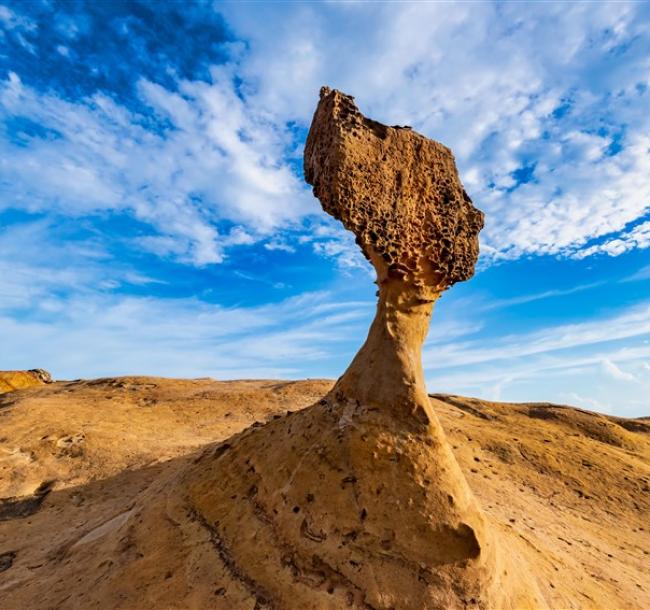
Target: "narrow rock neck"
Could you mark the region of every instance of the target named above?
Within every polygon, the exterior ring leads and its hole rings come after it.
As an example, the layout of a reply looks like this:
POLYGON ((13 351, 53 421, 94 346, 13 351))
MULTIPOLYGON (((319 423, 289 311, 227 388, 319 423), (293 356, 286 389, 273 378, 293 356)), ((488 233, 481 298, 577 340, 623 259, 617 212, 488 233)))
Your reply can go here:
POLYGON ((421 357, 422 345, 427 334, 433 305, 441 292, 430 289, 421 290, 401 280, 387 279, 381 282, 376 314, 365 342, 346 371, 332 390, 337 399, 357 400, 364 405, 416 415, 424 421, 428 421, 430 410, 424 379, 421 357))

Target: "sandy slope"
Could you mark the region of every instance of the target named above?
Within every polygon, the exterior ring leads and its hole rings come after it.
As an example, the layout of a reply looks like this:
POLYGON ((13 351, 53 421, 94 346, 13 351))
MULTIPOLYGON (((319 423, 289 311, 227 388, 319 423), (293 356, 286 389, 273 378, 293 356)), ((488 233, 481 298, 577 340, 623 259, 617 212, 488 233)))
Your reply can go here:
MULTIPOLYGON (((59 383, 3 394, 0 403, 0 609, 33 608, 268 608, 252 588, 253 576, 238 574, 203 525, 188 518, 174 493, 188 470, 213 445, 256 423, 260 424, 313 403, 330 389, 331 382, 318 379, 298 382, 181 380, 136 377, 59 383)), ((532 569, 545 599, 553 608, 650 608, 650 586, 646 585, 650 558, 650 421, 619 419, 570 408, 543 404, 500 404, 437 394, 431 401, 472 489, 499 534, 514 541, 532 569)), ((241 531, 253 541, 256 532, 241 531)))

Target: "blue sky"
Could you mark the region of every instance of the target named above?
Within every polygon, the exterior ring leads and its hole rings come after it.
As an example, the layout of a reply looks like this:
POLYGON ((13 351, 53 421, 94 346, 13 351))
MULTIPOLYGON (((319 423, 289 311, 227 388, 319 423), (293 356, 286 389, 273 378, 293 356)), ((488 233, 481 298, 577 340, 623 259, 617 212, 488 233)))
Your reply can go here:
POLYGON ((430 391, 450 392, 501 400, 546 400, 629 416, 650 415, 650 3, 279 3, 0 2, 0 369, 46 367, 58 378, 135 374, 200 377, 338 377, 362 342, 375 309, 371 272, 348 233, 323 213, 301 176, 301 152, 321 84, 327 84, 354 95, 363 113, 388 124, 407 124, 453 148, 466 189, 486 216, 478 275, 448 291, 437 304, 423 358, 430 391))

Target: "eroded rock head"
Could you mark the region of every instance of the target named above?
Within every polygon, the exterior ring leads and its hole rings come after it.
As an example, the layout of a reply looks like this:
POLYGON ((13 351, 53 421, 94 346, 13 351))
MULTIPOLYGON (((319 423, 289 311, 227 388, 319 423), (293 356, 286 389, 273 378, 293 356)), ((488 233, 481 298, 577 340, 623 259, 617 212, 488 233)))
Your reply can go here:
POLYGON ((380 281, 386 277, 402 278, 411 283, 442 289, 472 277, 478 254, 478 234, 483 226, 483 213, 473 206, 459 179, 453 155, 448 148, 405 127, 390 127, 367 118, 358 110, 351 96, 323 86, 306 145, 304 163, 305 176, 326 212, 338 219, 354 234, 366 257, 375 265, 380 281))

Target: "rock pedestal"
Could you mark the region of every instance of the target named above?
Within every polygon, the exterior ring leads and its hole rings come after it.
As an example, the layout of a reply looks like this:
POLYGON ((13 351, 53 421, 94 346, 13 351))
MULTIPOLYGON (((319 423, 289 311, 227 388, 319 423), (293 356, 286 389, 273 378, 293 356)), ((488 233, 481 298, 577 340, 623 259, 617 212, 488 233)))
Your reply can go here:
POLYGON ((444 289, 473 275, 483 217, 462 188, 450 150, 406 128, 384 126, 361 115, 350 96, 323 87, 305 149, 305 175, 325 209, 356 235, 357 242, 377 270, 378 309, 365 343, 330 393, 318 404, 247 432, 198 463, 189 494, 193 514, 209 529, 217 547, 256 600, 256 607, 308 609, 353 608, 407 610, 471 608, 499 609, 543 606, 536 587, 513 551, 495 537, 452 454, 426 393, 420 354, 434 303, 444 289))
POLYGON ((161 566, 187 587, 181 607, 217 608, 221 610, 456 610, 518 610, 543 607, 536 585, 515 545, 483 515, 453 455, 426 393, 420 355, 434 301, 445 288, 472 275, 478 251, 477 235, 482 225, 482 214, 473 207, 459 180, 450 150, 407 129, 387 127, 362 116, 349 96, 323 89, 305 149, 305 174, 325 209, 356 234, 359 245, 376 268, 379 291, 378 309, 365 344, 328 395, 310 407, 255 425, 174 468, 141 494, 112 532, 95 543, 92 557, 116 557, 94 592, 107 608, 126 608, 125 597, 141 589, 139 608, 159 608, 161 566))

